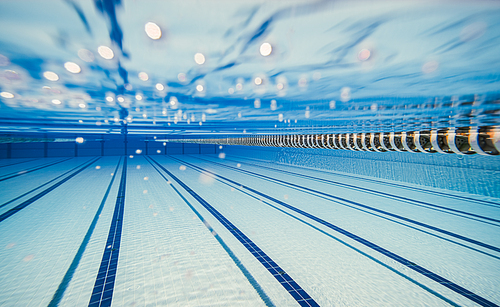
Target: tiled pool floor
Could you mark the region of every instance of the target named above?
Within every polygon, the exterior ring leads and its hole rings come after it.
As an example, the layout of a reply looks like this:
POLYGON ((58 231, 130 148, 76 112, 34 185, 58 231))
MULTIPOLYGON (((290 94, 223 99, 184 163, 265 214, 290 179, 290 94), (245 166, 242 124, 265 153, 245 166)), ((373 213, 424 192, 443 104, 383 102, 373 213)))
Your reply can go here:
POLYGON ((173 156, 95 157, 0 160, 0 305, 5 306, 263 306, 497 306, 500 299, 500 199, 436 189, 341 173, 325 172, 233 156, 220 159, 213 155, 173 156))

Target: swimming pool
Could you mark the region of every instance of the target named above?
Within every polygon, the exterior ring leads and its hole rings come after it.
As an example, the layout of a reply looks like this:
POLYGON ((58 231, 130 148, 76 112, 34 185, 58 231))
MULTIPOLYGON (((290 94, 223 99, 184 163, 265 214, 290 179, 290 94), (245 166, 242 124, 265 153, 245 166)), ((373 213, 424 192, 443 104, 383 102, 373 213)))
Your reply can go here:
POLYGON ((0 14, 0 306, 499 306, 500 302, 500 228, 499 23, 500 8, 496 2, 381 2, 307 1, 240 2, 228 1, 143 2, 102 0, 98 1, 1 2, 0 14))

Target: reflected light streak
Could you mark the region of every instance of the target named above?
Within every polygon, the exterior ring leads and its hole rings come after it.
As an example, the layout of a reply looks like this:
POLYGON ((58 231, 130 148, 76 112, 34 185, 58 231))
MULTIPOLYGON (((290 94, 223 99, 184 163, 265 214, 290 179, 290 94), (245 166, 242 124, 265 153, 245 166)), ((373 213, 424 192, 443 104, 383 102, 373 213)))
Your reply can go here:
POLYGON ((13 94, 9 92, 1 92, 0 95, 1 97, 6 98, 14 98, 14 94, 13 94))

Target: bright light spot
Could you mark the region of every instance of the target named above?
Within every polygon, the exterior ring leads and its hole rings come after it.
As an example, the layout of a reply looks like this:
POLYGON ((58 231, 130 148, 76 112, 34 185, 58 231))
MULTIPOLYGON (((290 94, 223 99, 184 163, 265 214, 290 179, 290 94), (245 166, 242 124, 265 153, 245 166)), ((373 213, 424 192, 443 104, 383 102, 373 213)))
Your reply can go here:
POLYGON ((142 117, 145 118, 147 118, 147 114, 145 113, 143 113, 142 117))
POLYGON ((96 106, 96 111, 101 111, 102 110, 100 106, 98 106, 97 108, 96 106))
POLYGON ((422 72, 425 73, 431 73, 437 70, 439 66, 439 63, 436 61, 430 61, 426 63, 422 66, 422 72))
POLYGON ((166 142, 165 143, 164 141, 163 146, 166 146, 166 142))
POLYGON ((221 159, 224 159, 226 156, 226 154, 224 153, 219 153, 218 157, 221 159))
POLYGON ((335 109, 336 105, 336 101, 333 100, 329 102, 329 108, 331 109, 335 109))
POLYGON ((171 106, 175 106, 178 102, 178 100, 175 96, 171 96, 169 102, 171 106))
POLYGON ((160 83, 157 83, 155 87, 156 87, 157 90, 162 91, 165 89, 164 85, 160 83))
POLYGON ((370 106, 371 111, 377 111, 378 107, 379 106, 375 103, 370 106))
POLYGON ((204 87, 200 84, 199 83, 196 87, 196 90, 200 92, 204 90, 204 87))
POLYGON ((108 102, 113 102, 114 100, 115 99, 111 96, 108 96, 104 99, 108 102))
POLYGON ((283 120, 283 114, 279 114, 278 119, 281 123, 283 120))
POLYGON ((177 76, 178 80, 182 82, 185 82, 186 80, 186 75, 183 73, 179 73, 177 76))
POLYGON ((79 120, 79 123, 83 123, 83 120, 79 120))
POLYGON ((359 61, 365 61, 369 59, 371 55, 371 51, 367 49, 363 49, 358 53, 357 57, 359 61))
POLYGON ((186 170, 186 166, 182 165, 179 167, 179 170, 183 171, 186 170))
POLYGON ((206 112, 209 114, 216 114, 217 112, 217 110, 210 108, 211 109, 207 109, 206 112))
POLYGON ((203 113, 202 116, 202 122, 206 121, 206 114, 203 113))
POLYGON ((261 85, 263 81, 262 78, 258 77, 257 76, 254 80, 254 83, 257 85, 261 85))
POLYGON ((117 99, 118 102, 122 103, 126 100, 121 96, 119 96, 117 99))
POLYGON ((77 137, 75 140, 76 142, 81 144, 82 143, 84 142, 84 138, 82 137, 77 137))
POLYGON ((273 111, 277 109, 277 104, 276 100, 272 99, 274 100, 271 100, 270 109, 273 110, 273 111))
POLYGON ((161 150, 157 150, 157 153, 160 154, 161 152, 161 150))
POLYGON ((156 24, 151 22, 147 22, 145 26, 145 30, 149 38, 156 40, 162 37, 160 36, 162 35, 160 27, 156 24))
POLYGON ((138 165, 137 164, 136 169, 140 170, 138 169, 141 169, 141 167, 142 166, 138 165))
POLYGON ((146 181, 149 180, 149 177, 144 177, 145 182, 146 181))
POLYGON ((23 259, 24 262, 28 262, 34 259, 34 255, 32 254, 25 256, 23 259))
POLYGON ((289 196, 285 194, 284 197, 285 200, 288 200, 289 196))
POLYGON ((93 62, 95 58, 93 53, 90 51, 86 49, 81 49, 78 51, 78 55, 80 58, 81 59, 86 62, 93 62))
POLYGON ((84 103, 80 103, 78 106, 83 109, 84 108, 86 107, 86 104, 84 103))
POLYGON ((307 107, 305 113, 305 118, 310 118, 310 112, 309 107, 307 107))
POLYGON ((65 69, 72 73, 80 73, 81 71, 81 69, 79 65, 75 63, 71 62, 66 62, 64 65, 65 69))
POLYGON ((194 59, 197 64, 201 65, 205 63, 205 56, 201 53, 196 53, 194 57, 194 59))
POLYGON ((241 89, 242 91, 243 87, 242 83, 237 83, 236 86, 236 90, 240 91, 241 89))
POLYGON ((263 43, 260 47, 260 54, 263 56, 269 56, 271 54, 272 50, 272 46, 269 43, 265 42, 267 43, 263 43))
POLYGON ((303 77, 299 79, 298 84, 300 87, 304 87, 307 86, 307 79, 304 77, 303 77))
POLYGON ((101 166, 96 166, 95 169, 99 170, 100 168, 101 170, 101 166))
POLYGON ((61 101, 57 99, 53 99, 52 102, 53 104, 57 105, 61 104, 61 101))
POLYGON ((278 83, 276 86, 278 90, 282 90, 284 88, 284 84, 282 83, 278 83))
POLYGON ((229 88, 228 91, 229 94, 233 94, 234 93, 234 89, 233 88, 229 88))
POLYGON ((143 194, 147 194, 148 192, 148 190, 143 190, 143 194))
POLYGON ((237 167, 240 168, 241 166, 241 164, 239 163, 237 163, 237 167))
POLYGON ((211 185, 213 184, 215 180, 214 176, 209 173, 203 172, 202 172, 199 177, 198 180, 201 184, 210 186, 211 185))
POLYGON ((143 81, 147 81, 149 78, 148 74, 144 72, 140 72, 138 75, 139 79, 143 81))
POLYGON ((221 145, 220 144, 219 149, 223 149, 223 146, 221 145))
POLYGON ((100 46, 99 45, 98 50, 99 55, 105 59, 112 59, 114 56, 113 50, 106 46, 100 46))
POLYGON ((351 97, 351 89, 348 87, 343 87, 341 90, 341 92, 340 97, 343 102, 349 101, 351 97))
POLYGON ((261 107, 261 100, 258 98, 257 97, 254 101, 254 107, 258 109, 259 108, 261 107))
POLYGON ((13 98, 14 96, 15 95, 9 92, 1 92, 0 95, 1 97, 6 98, 13 98))
POLYGON ((460 40, 465 42, 470 41, 476 39, 480 37, 485 33, 487 28, 487 24, 481 21, 479 22, 475 22, 471 24, 470 24, 463 28, 460 34, 460 40))
POLYGON ((242 116, 241 112, 238 113, 238 118, 241 118, 242 116))
POLYGON ((53 72, 49 71, 47 71, 43 73, 43 75, 47 80, 51 81, 55 81, 59 80, 59 78, 57 74, 53 72))
POLYGON ((321 78, 321 72, 317 71, 313 73, 313 80, 317 81, 318 80, 321 78))
POLYGON ((124 88, 129 91, 131 91, 133 88, 134 87, 130 84, 128 83, 124 85, 124 88))

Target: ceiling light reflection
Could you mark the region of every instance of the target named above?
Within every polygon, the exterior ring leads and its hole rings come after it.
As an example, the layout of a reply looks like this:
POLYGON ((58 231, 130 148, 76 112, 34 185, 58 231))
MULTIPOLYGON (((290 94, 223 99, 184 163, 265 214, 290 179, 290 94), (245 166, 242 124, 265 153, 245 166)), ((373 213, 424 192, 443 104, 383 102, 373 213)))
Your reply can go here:
POLYGON ((51 81, 55 81, 59 80, 59 78, 57 74, 51 71, 47 71, 43 73, 43 75, 47 80, 51 81))
POLYGON ((160 27, 156 24, 152 22, 148 22, 145 26, 145 30, 149 38, 156 40, 160 38, 161 38, 162 34, 160 27))
POLYGON ((99 45, 98 50, 99 55, 105 59, 111 59, 114 57, 114 53, 111 48, 110 48, 106 46, 100 46, 99 45))
POLYGON ((194 59, 197 64, 201 65, 205 63, 205 56, 201 53, 196 53, 194 57, 194 59))
POLYGON ((81 69, 79 65, 73 62, 66 62, 64 65, 65 69, 72 73, 76 74, 81 72, 81 69))

